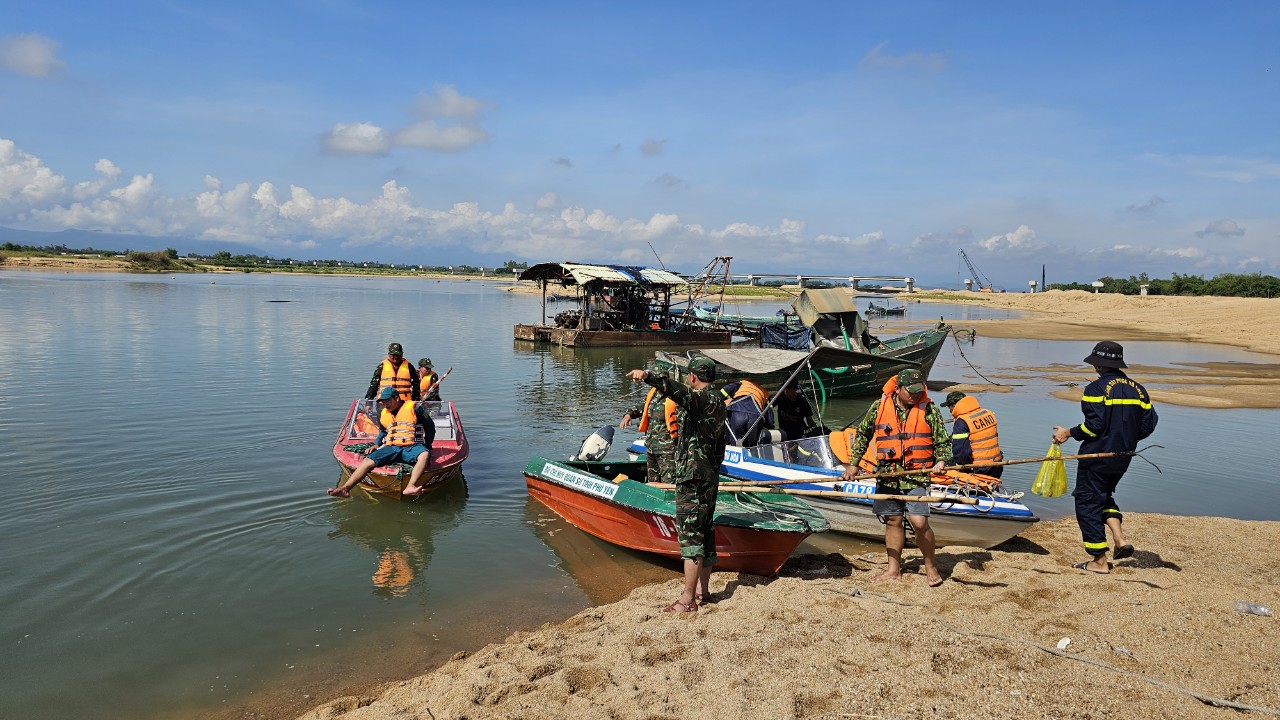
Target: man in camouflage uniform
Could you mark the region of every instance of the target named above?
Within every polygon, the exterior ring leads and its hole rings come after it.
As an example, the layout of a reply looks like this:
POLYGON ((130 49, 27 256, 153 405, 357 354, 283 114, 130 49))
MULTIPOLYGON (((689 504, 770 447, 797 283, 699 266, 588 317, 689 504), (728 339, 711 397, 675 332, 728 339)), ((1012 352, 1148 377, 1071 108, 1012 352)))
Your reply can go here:
POLYGON ((676 440, 667 424, 666 415, 667 398, 661 390, 654 388, 644 401, 626 412, 620 422, 620 428, 627 429, 633 420, 643 417, 648 424, 645 429, 646 483, 675 483, 673 456, 676 440))
POLYGON ((688 386, 666 374, 634 370, 626 375, 634 382, 645 381, 676 403, 679 432, 672 457, 676 488, 676 513, 677 537, 684 560, 684 587, 680 597, 663 612, 692 612, 697 610, 699 601, 710 598, 709 578, 716 559, 714 526, 713 522, 719 479, 719 469, 724 457, 726 407, 712 385, 716 375, 716 363, 703 355, 690 361, 688 386))
MULTIPOLYGON (((922 374, 917 369, 907 369, 900 372, 885 384, 883 397, 873 403, 858 426, 851 447, 852 462, 844 474, 845 480, 860 474, 857 462, 871 447, 874 451, 877 473, 920 469, 920 474, 877 479, 876 493, 927 496, 930 483, 930 472, 940 472, 952 459, 951 443, 944 420, 936 405, 928 398, 922 374)), ((922 552, 928 586, 934 587, 944 582, 934 563, 935 538, 928 521, 929 507, 927 503, 898 500, 874 500, 873 511, 885 524, 885 541, 888 564, 885 572, 873 577, 872 581, 901 580, 901 555, 906 542, 902 516, 907 515, 914 531, 916 544, 922 552)))

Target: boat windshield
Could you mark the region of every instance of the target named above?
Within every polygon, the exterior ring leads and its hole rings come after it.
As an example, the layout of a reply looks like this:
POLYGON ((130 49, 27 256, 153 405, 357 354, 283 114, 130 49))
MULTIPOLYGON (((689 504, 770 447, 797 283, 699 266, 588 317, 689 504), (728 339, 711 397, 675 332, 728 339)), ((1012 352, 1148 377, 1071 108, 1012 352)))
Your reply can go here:
POLYGON ((801 467, 834 469, 841 466, 831 451, 827 437, 820 436, 755 446, 742 449, 746 456, 792 467, 801 467))
MULTIPOLYGON (((346 428, 344 442, 349 443, 371 442, 376 440, 379 430, 378 425, 379 409, 375 400, 363 399, 358 401, 350 423, 346 428)), ((420 401, 419 404, 427 408, 436 428, 435 440, 457 440, 450 401, 420 401)), ((422 440, 420 430, 417 439, 422 440)))

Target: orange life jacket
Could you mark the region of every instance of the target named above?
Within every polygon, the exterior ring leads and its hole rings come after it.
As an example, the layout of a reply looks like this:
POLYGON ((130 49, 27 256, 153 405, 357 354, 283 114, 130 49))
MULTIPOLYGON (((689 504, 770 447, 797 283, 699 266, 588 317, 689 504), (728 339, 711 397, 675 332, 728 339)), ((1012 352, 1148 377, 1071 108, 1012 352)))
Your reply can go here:
POLYGON ((417 420, 415 412, 415 402, 404 402, 396 413, 392 413, 384 407, 380 413, 380 421, 382 426, 387 432, 386 443, 394 446, 410 446, 416 443, 416 430, 417 420))
MULTIPOLYGON (((664 402, 664 409, 665 423, 672 439, 676 439, 678 435, 678 425, 676 411, 676 403, 667 397, 664 402)), ((637 429, 641 432, 648 432, 650 416, 650 405, 657 392, 657 387, 650 389, 644 400, 641 418, 637 429)))
POLYGON ((403 401, 412 401, 412 382, 410 374, 410 364, 406 361, 401 361, 398 366, 393 367, 389 360, 383 359, 382 370, 379 387, 394 387, 403 401))
POLYGON ((759 408, 763 409, 768 405, 769 399, 769 393, 762 388, 749 380, 742 380, 732 397, 726 397, 726 404, 736 398, 746 396, 752 397, 756 402, 759 408))
MULTIPOLYGON (((829 436, 829 444, 835 456, 842 463, 848 465, 851 460, 851 453, 853 442, 856 438, 856 429, 850 428, 843 430, 832 431, 829 436)), ((869 443, 868 448, 857 464, 859 469, 865 473, 873 473, 876 468, 876 463, 874 443, 869 443)))
POLYGON ((926 391, 909 410, 905 422, 900 423, 894 398, 899 385, 895 375, 886 383, 875 422, 872 440, 868 445, 875 448, 877 462, 899 462, 906 469, 926 468, 934 464, 933 437, 925 412, 930 402, 926 391))
POLYGON ((998 442, 997 421, 993 413, 979 406, 976 398, 967 395, 954 405, 954 416, 965 421, 969 429, 969 441, 972 451, 974 465, 1000 462, 1004 459, 998 442))
POLYGON ((433 385, 437 382, 439 375, 433 371, 428 371, 420 375, 420 396, 425 400, 433 385))

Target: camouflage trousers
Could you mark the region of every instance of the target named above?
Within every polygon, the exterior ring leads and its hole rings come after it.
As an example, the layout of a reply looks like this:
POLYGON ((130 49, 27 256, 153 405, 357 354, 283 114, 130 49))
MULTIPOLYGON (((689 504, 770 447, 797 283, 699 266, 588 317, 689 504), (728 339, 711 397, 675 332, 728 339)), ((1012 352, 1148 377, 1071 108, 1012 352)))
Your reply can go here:
POLYGON ((678 482, 676 489, 676 530, 682 558, 695 559, 701 557, 703 566, 713 566, 716 561, 715 535, 713 521, 718 490, 718 476, 707 480, 696 477, 678 482))
POLYGON ((674 470, 674 457, 670 451, 664 451, 646 450, 646 483, 675 483, 674 470))

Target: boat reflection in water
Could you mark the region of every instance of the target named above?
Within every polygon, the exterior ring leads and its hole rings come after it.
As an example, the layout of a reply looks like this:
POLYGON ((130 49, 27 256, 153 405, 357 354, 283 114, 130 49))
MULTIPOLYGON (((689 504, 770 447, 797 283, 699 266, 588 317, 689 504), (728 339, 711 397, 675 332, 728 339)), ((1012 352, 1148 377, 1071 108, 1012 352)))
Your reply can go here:
POLYGON ((330 539, 349 538, 362 550, 368 551, 371 587, 375 595, 388 598, 407 597, 416 585, 425 593, 425 572, 434 551, 433 538, 458 526, 467 497, 467 486, 464 478, 459 475, 444 482, 431 494, 429 502, 402 503, 391 505, 379 503, 371 496, 353 496, 355 501, 335 503, 332 512, 333 529, 327 534, 330 539))
POLYGON ((525 520, 535 534, 556 556, 559 567, 565 571, 594 606, 615 602, 625 597, 636 587, 670 580, 679 576, 682 570, 681 561, 671 560, 612 544, 582 532, 532 497, 527 496, 524 511, 525 520))

